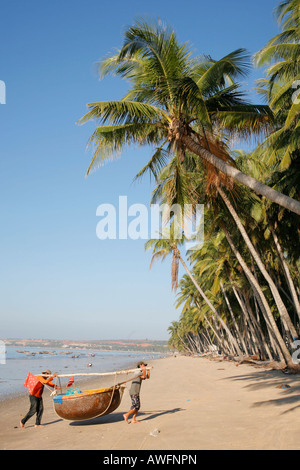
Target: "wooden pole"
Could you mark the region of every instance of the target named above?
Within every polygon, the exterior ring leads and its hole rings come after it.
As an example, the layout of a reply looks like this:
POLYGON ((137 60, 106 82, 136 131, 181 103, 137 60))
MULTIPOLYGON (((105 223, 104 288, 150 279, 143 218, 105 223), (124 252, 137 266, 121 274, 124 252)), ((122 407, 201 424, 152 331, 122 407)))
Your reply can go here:
MULTIPOLYGON (((136 373, 141 372, 141 368, 137 368, 135 369, 127 370, 123 370, 114 372, 100 373, 81 373, 57 375, 58 378, 63 378, 79 376, 104 376, 119 375, 131 373, 136 373)), ((43 374, 44 377, 51 377, 54 375, 47 375, 43 374)), ((147 370, 153 369, 153 367, 146 367, 146 371, 147 370)))

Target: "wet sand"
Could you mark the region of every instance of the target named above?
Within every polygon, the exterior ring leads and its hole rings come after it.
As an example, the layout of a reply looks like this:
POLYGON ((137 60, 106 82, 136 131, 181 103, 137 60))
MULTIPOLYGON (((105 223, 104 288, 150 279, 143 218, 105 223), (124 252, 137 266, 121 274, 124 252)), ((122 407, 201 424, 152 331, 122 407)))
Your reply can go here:
MULTIPOLYGON (((131 404, 128 390, 126 388, 120 407, 112 414, 88 421, 80 422, 65 421, 59 418, 54 411, 49 390, 44 391, 44 403, 43 428, 34 428, 35 421, 32 417, 26 424, 25 430, 20 428, 19 421, 28 412, 29 402, 27 395, 0 402, 0 450, 58 450, 62 449, 79 450, 196 450, 299 450, 300 406, 300 375, 286 375, 279 371, 268 371, 244 364, 237 367, 235 363, 213 361, 206 358, 177 356, 152 361, 151 379, 143 382, 141 392, 141 409, 138 417, 140 424, 126 424, 122 415, 129 409, 131 404)), ((97 381, 93 380, 89 382, 89 388, 97 388, 97 381)))

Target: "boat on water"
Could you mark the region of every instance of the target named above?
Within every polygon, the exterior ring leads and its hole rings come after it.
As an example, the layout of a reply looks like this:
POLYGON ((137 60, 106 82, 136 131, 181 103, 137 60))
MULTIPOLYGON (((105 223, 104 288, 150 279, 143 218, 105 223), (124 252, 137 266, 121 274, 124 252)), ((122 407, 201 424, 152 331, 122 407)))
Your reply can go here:
POLYGON ((117 386, 107 388, 91 390, 86 390, 78 393, 70 394, 57 395, 53 397, 54 409, 58 416, 66 420, 79 421, 92 419, 109 414, 116 410, 120 405, 125 387, 121 385, 115 385, 117 386))

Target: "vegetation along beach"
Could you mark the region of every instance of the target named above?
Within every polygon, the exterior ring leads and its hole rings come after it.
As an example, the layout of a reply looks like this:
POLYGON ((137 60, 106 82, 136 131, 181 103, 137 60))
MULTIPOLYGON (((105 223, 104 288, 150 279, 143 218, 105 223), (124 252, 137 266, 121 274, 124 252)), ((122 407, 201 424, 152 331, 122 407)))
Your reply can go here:
MULTIPOLYGON (((49 123, 60 121, 54 131, 64 152, 46 160, 31 159, 29 169, 45 165, 40 183, 56 174, 39 213, 41 224, 33 230, 25 220, 25 240, 7 260, 5 318, 1 343, 14 353, 0 364, 0 390, 7 392, 0 402, 0 449, 141 451, 210 450, 299 450, 300 404, 300 0, 252 1, 250 10, 230 0, 225 11, 223 2, 218 1, 213 15, 210 6, 200 1, 195 15, 202 24, 186 27, 184 18, 171 15, 156 1, 146 15, 144 5, 135 16, 121 10, 117 13, 119 38, 109 34, 112 25, 107 21, 106 32, 87 28, 72 11, 70 21, 76 21, 84 48, 76 35, 76 50, 83 61, 85 46, 99 42, 100 59, 95 45, 82 67, 88 68, 94 60, 92 86, 83 94, 76 95, 84 76, 71 72, 62 92, 63 109, 55 98, 37 111, 55 109, 49 123), (208 17, 200 14, 199 7, 211 13, 213 25, 234 10, 237 29, 209 27, 208 17), (76 133, 61 138, 62 129, 69 127, 67 108, 74 118, 76 133), (242 29, 248 30, 248 12, 252 31, 248 51, 242 29), (18 397, 7 384, 18 379, 18 397), (88 162, 82 167, 83 147, 87 143, 88 162), (190 44, 189 32, 194 42, 199 30, 203 43, 190 44), (28 372, 34 374, 27 377, 28 391, 22 386, 28 372), (94 206, 84 200, 88 191, 94 206), (262 7, 265 15, 253 14, 262 7), (147 216, 151 206, 151 228, 147 216), (60 177, 73 183, 59 183, 60 177)), ((16 239, 5 232, 6 244, 16 239)), ((75 39, 62 35, 62 44, 75 39)), ((31 202, 40 203, 35 190, 31 202)), ((99 6, 92 0, 96 19, 99 6)), ((62 59, 59 70, 66 70, 62 59)), ((70 63, 76 67, 77 55, 70 63)), ((48 134, 42 127, 41 136, 48 134)))

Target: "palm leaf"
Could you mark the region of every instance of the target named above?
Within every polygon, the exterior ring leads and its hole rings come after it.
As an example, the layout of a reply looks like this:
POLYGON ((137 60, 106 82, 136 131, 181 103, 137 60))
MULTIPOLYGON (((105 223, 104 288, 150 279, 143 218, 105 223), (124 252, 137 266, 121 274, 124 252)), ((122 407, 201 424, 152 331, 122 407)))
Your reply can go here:
POLYGON ((123 123, 141 122, 148 123, 157 121, 158 117, 165 119, 168 123, 170 119, 166 112, 159 108, 149 104, 131 101, 122 100, 120 101, 107 101, 91 103, 87 104, 90 111, 81 118, 77 123, 81 124, 85 123, 92 119, 100 119, 102 123, 108 122, 111 124, 117 125, 123 123))
POLYGON ((157 149, 149 161, 139 172, 136 176, 135 179, 136 180, 140 178, 146 174, 144 173, 150 172, 150 176, 152 174, 157 181, 158 177, 158 176, 163 167, 165 166, 168 160, 170 155, 168 151, 164 150, 163 147, 168 141, 166 140, 167 141, 163 142, 162 146, 158 148, 157 149))
POLYGON ((238 49, 219 60, 214 60, 209 56, 204 56, 204 63, 197 65, 194 70, 195 75, 200 77, 195 79, 196 83, 203 94, 204 95, 213 88, 222 87, 230 80, 227 79, 233 80, 240 76, 244 77, 249 73, 250 65, 249 57, 246 53, 245 49, 238 49))
POLYGON ((87 171, 87 175, 95 168, 112 159, 123 151, 125 147, 131 144, 140 143, 138 144, 159 142, 164 132, 160 132, 155 123, 131 123, 112 126, 98 126, 91 136, 88 142, 88 147, 93 148, 93 157, 87 171))

